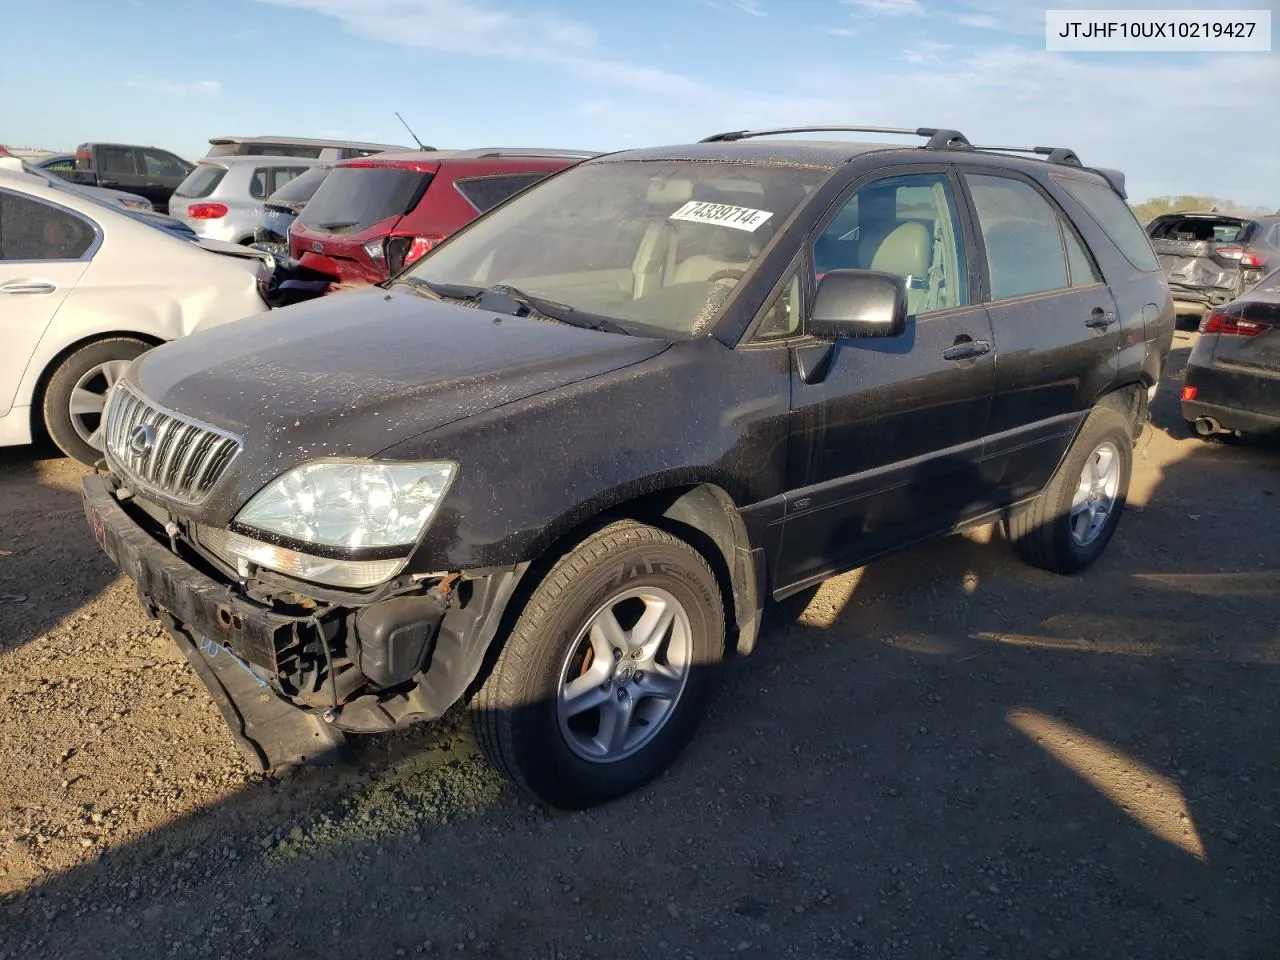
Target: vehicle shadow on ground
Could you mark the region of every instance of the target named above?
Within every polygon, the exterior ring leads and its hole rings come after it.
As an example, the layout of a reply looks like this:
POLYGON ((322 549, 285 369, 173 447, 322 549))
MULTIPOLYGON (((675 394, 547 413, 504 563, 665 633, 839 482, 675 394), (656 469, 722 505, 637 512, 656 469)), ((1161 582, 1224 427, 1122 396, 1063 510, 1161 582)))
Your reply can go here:
POLYGON ((0 449, 0 653, 11 651, 54 628, 93 599, 119 576, 118 570, 94 546, 88 531, 79 492, 79 479, 85 471, 46 444, 0 449), (31 570, 48 571, 48 576, 31 577, 31 570))
POLYGON ((1274 599, 1280 583, 1277 454, 1202 445, 1166 466, 1150 499, 1131 504, 1106 555, 1082 577, 1060 577, 1020 565, 996 533, 952 537, 879 561, 772 611, 757 654, 730 666, 707 722, 680 762, 653 786, 604 808, 571 815, 535 811, 500 784, 455 726, 368 741, 360 770, 312 770, 261 784, 8 899, 0 909, 0 951, 6 956, 365 956, 597 957, 630 951, 655 956, 1216 958, 1274 960, 1280 937, 1280 775, 1275 706, 1280 689, 1280 653, 1274 599))

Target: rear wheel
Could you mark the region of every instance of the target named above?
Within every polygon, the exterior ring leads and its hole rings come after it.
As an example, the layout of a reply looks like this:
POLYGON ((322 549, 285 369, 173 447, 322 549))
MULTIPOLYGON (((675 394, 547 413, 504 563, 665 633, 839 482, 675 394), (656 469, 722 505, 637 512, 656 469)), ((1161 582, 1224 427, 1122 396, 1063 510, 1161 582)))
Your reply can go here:
POLYGON ((1114 532, 1124 508, 1132 469, 1133 430, 1128 418, 1112 405, 1100 405, 1092 410, 1052 479, 1035 501, 1018 509, 1009 517, 1008 530, 1016 552, 1027 563, 1059 574, 1077 574, 1092 565, 1102 554, 1114 532))
POLYGON ((488 759, 532 797, 555 807, 579 809, 606 802, 643 786, 665 770, 689 742, 704 712, 714 670, 722 658, 725 632, 723 603, 714 574, 704 558, 687 543, 656 528, 632 521, 610 524, 561 557, 533 593, 472 706, 473 727, 488 759))
POLYGON ((92 342, 74 351, 57 366, 49 380, 44 394, 42 409, 44 425, 51 438, 65 454, 85 464, 93 464, 102 457, 101 421, 107 392, 135 358, 151 348, 150 344, 134 338, 119 337, 92 342))

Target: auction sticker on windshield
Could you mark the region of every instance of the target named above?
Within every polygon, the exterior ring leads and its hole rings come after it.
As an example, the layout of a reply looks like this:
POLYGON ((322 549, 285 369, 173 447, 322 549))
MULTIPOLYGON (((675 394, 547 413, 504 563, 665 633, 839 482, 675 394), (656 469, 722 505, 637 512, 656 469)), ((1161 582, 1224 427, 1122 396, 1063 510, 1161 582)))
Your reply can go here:
POLYGON ((772 212, 730 205, 713 203, 704 201, 690 201, 670 215, 669 219, 700 223, 716 224, 752 233, 772 216, 772 212))

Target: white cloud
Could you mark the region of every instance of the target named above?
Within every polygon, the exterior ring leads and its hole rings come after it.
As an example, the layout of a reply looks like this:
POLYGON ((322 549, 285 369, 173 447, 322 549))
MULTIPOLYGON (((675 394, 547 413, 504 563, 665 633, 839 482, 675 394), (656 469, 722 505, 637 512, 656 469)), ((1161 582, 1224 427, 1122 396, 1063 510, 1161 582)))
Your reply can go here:
POLYGON ((840 0, 844 4, 858 8, 868 14, 894 17, 907 16, 923 17, 927 14, 920 0, 840 0))
POLYGON ((853 38, 861 35, 861 31, 852 28, 834 27, 821 27, 822 32, 832 36, 844 38, 853 38))
POLYGON ((926 40, 918 43, 914 46, 903 50, 902 56, 907 62, 919 64, 937 61, 941 55, 947 51, 954 49, 954 45, 935 41, 926 40))
POLYGON ((184 82, 163 78, 140 78, 123 81, 123 86, 152 93, 178 97, 201 96, 207 97, 219 95, 222 87, 221 82, 216 80, 205 80, 184 82))
POLYGON ((729 0, 733 5, 743 12, 750 15, 758 17, 763 17, 767 15, 760 0, 729 0))
POLYGON ((996 17, 986 14, 963 14, 956 17, 956 20, 962 25, 980 29, 995 30, 1003 29, 1003 25, 996 17))
POLYGON ((708 88, 684 76, 652 67, 623 62, 601 53, 597 32, 588 24, 549 16, 516 14, 496 10, 479 0, 259 0, 274 5, 308 10, 337 19, 352 33, 370 39, 409 47, 443 50, 452 53, 479 56, 508 56, 522 60, 558 64, 581 78, 655 94, 680 95, 703 92, 708 88))

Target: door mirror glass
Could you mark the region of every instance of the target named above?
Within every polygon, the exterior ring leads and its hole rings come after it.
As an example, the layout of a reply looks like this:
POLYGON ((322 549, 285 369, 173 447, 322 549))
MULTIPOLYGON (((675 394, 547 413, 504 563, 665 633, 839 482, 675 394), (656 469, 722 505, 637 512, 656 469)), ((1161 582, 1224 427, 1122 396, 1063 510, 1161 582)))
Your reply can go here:
POLYGON ((908 312, 906 279, 896 273, 859 269, 836 269, 826 273, 819 284, 809 323, 809 332, 820 339, 829 340, 857 337, 897 337, 905 331, 908 312))

